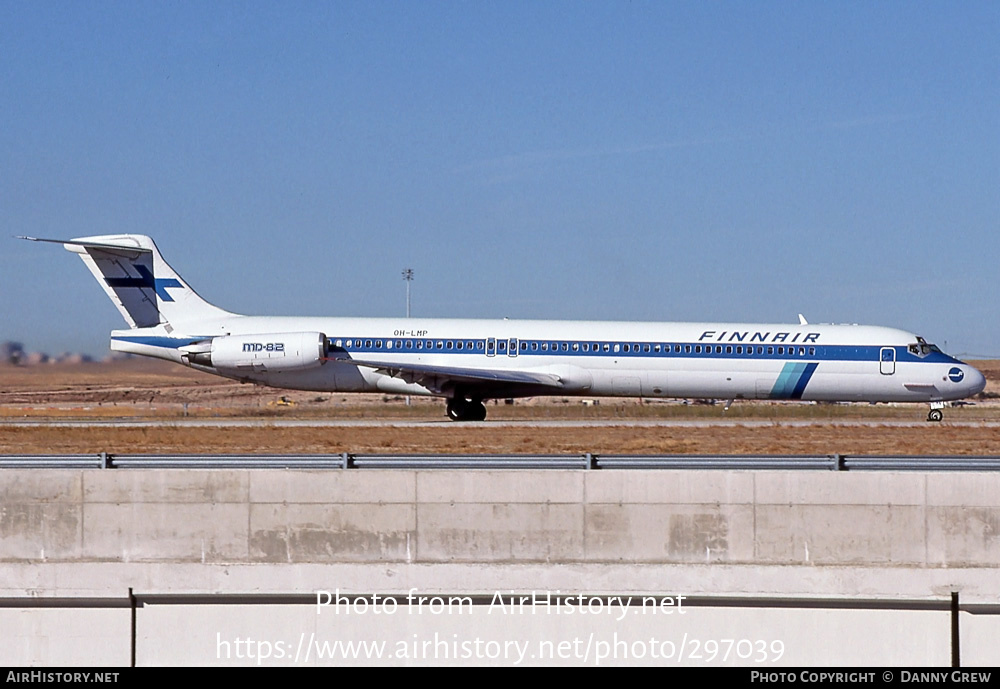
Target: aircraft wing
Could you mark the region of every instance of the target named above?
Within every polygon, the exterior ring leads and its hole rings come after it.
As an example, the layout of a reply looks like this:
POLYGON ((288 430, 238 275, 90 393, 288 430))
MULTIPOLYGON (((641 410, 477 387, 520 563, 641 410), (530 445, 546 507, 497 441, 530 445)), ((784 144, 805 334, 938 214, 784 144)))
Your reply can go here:
POLYGON ((509 385, 537 385, 555 388, 563 387, 562 381, 556 375, 527 371, 469 368, 420 364, 409 364, 368 359, 342 358, 337 357, 328 360, 374 369, 381 373, 423 386, 437 393, 456 385, 502 388, 509 385))

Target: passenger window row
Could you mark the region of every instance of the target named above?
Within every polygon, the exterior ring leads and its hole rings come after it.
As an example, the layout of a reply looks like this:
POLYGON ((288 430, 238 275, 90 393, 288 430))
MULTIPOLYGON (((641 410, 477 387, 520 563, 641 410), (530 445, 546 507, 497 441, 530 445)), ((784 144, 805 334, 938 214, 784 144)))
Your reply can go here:
POLYGON ((481 340, 438 340, 408 339, 404 340, 380 339, 337 339, 329 341, 334 347, 347 349, 432 350, 483 351, 485 343, 481 340))
POLYGON ((507 354, 508 342, 522 354, 543 352, 597 354, 649 354, 662 356, 677 355, 778 356, 817 356, 816 346, 752 345, 729 345, 617 342, 595 342, 536 340, 456 340, 410 339, 363 339, 350 338, 330 340, 335 348, 368 350, 441 351, 485 352, 493 353, 494 342, 496 353, 507 354))

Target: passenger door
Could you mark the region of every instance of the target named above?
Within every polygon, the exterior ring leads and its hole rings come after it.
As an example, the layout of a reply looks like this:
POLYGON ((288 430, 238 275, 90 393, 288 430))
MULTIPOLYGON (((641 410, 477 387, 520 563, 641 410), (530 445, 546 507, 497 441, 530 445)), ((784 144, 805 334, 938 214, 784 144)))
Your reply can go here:
POLYGON ((894 374, 895 370, 896 355, 895 348, 891 347, 882 347, 880 351, 880 373, 884 375, 890 375, 894 374))

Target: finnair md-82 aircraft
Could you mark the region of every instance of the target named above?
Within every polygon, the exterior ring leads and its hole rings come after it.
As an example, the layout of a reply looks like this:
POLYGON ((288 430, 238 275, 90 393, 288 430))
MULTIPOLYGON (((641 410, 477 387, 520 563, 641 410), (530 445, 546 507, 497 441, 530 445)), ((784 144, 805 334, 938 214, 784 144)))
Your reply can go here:
POLYGON ((131 327, 111 332, 111 350, 165 359, 228 378, 281 388, 331 392, 378 392, 446 397, 448 416, 455 421, 485 420, 484 400, 544 395, 625 397, 895 402, 929 402, 929 421, 941 421, 944 404, 982 392, 986 379, 977 369, 946 354, 917 335, 887 327, 809 324, 800 316, 798 324, 594 322, 378 318, 260 317, 234 314, 207 303, 163 260, 151 237, 123 234, 61 240, 24 238, 57 243, 80 256, 131 327))

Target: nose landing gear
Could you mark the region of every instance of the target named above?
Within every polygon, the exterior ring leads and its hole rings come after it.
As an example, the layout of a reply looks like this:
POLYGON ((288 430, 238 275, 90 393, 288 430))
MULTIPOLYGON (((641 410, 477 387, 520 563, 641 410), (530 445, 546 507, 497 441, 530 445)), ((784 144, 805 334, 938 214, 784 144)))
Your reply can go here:
POLYGON ((485 420, 487 414, 485 405, 479 400, 474 399, 470 400, 462 398, 452 398, 448 400, 446 408, 448 417, 453 421, 481 421, 485 420))
POLYGON ((929 405, 931 406, 927 419, 930 422, 941 422, 943 418, 943 414, 944 402, 933 402, 929 405))

